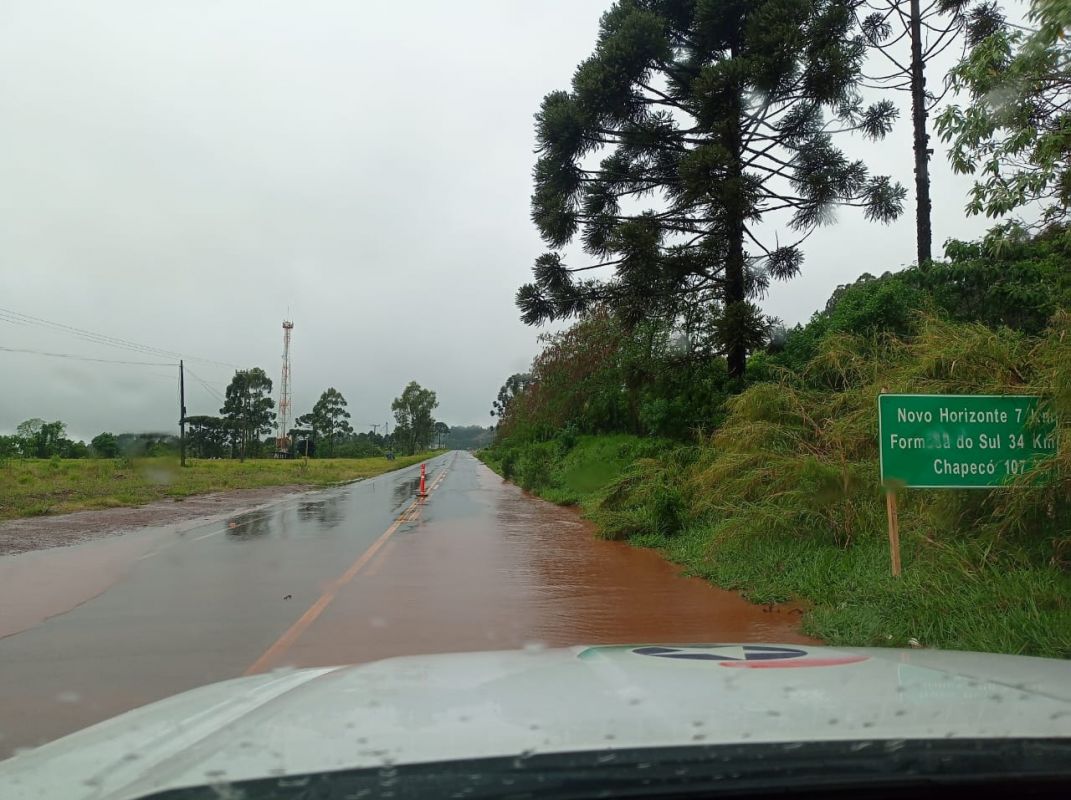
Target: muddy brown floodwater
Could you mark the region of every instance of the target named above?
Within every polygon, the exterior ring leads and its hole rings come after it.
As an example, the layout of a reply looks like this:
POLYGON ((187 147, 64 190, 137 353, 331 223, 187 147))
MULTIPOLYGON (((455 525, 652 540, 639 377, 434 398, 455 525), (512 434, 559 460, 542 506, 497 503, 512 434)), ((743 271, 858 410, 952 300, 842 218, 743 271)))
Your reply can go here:
POLYGON ((527 494, 503 480, 471 456, 456 457, 442 486, 422 509, 419 519, 393 536, 367 567, 339 592, 325 612, 271 665, 311 666, 364 661, 397 655, 523 647, 613 643, 769 642, 802 643, 815 642, 799 632, 800 609, 792 606, 758 606, 700 579, 681 576, 679 567, 664 560, 657 552, 596 538, 593 526, 571 509, 558 507, 527 494))

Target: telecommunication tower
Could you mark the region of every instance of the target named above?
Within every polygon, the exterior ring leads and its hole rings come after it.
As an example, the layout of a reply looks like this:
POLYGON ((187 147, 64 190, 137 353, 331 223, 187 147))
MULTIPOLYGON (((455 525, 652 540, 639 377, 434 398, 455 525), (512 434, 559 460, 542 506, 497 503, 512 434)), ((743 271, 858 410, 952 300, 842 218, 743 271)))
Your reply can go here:
POLYGON ((278 404, 277 425, 277 451, 283 454, 289 454, 291 448, 288 434, 291 411, 291 380, 290 347, 291 333, 294 327, 294 322, 285 319, 282 324, 283 332, 283 344, 282 369, 278 404))

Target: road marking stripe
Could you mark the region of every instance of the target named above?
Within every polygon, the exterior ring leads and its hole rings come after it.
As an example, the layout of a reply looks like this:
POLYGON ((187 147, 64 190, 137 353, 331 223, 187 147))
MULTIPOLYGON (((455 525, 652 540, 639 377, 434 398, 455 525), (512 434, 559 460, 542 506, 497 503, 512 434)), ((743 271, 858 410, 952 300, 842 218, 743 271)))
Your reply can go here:
POLYGON ((201 536, 196 537, 191 541, 198 541, 218 534, 224 532, 223 530, 213 531, 208 533, 201 536))
POLYGON ((378 574, 392 549, 396 544, 396 539, 388 542, 381 552, 364 573, 364 577, 373 577, 378 574))
MULTIPOLYGON (((360 570, 369 562, 401 525, 418 516, 422 497, 413 500, 410 504, 376 541, 338 578, 326 587, 320 598, 267 649, 242 675, 248 676, 262 671, 291 646, 320 615, 334 599, 340 589, 355 577, 360 570)), ((433 483, 428 493, 429 496, 445 476, 445 467, 433 483)))

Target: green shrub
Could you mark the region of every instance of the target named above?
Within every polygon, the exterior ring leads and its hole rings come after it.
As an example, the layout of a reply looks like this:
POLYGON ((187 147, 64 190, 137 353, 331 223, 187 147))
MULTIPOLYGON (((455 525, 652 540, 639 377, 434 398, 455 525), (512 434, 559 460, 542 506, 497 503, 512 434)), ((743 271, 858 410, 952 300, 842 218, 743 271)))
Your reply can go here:
POLYGON ((685 517, 685 503, 681 492, 673 487, 662 485, 652 494, 650 504, 653 530, 665 536, 676 534, 684 527, 685 517))
POLYGON ((549 487, 552 482, 552 467, 555 457, 556 448, 554 443, 543 443, 526 447, 519 459, 516 472, 518 483, 528 491, 537 491, 549 487))
POLYGON ((501 473, 507 480, 512 480, 516 475, 517 460, 518 460, 517 452, 513 448, 508 448, 503 450, 499 459, 499 465, 501 473))
POLYGON ((579 438, 575 425, 571 423, 561 430, 555 438, 557 446, 557 453, 559 458, 564 458, 576 445, 579 438))

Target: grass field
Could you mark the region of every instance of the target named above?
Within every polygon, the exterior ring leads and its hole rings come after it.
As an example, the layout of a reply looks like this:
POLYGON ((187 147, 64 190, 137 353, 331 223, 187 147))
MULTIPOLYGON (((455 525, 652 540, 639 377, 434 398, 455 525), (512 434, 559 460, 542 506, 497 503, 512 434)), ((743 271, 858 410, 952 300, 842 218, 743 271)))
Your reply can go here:
POLYGON ((389 461, 385 458, 301 460, 248 460, 243 463, 232 460, 188 460, 187 468, 180 468, 177 459, 165 458, 103 460, 99 459, 67 460, 12 459, 0 465, 0 520, 101 508, 134 506, 165 498, 177 498, 228 490, 290 485, 299 486, 324 486, 370 477, 417 463, 435 454, 428 452, 389 461))

